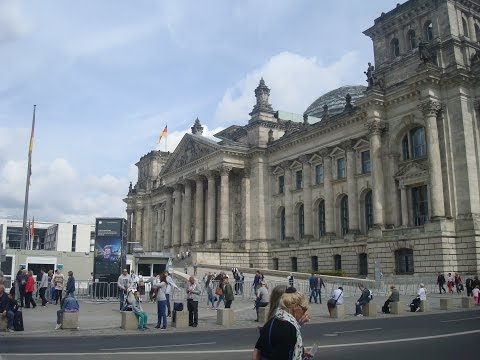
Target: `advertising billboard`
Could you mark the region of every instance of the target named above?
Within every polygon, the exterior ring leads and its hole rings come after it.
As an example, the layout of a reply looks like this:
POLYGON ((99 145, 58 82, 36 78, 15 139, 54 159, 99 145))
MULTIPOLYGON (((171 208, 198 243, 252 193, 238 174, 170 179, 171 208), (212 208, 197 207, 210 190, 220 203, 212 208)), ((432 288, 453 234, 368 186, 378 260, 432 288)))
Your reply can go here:
POLYGON ((126 255, 124 250, 125 232, 126 220, 121 218, 96 218, 95 241, 94 268, 94 274, 96 281, 107 282, 113 282, 117 281, 118 277, 121 273, 122 264, 124 264, 126 255))

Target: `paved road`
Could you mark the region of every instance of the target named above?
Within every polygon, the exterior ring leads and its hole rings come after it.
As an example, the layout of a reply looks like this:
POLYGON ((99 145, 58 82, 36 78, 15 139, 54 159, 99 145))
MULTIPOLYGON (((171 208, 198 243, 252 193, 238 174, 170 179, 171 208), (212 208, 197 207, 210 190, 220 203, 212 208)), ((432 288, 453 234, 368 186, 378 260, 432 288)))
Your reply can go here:
MULTIPOLYGON (((478 324, 480 320, 480 310, 462 312, 426 315, 418 314, 408 317, 396 317, 376 319, 361 318, 345 322, 308 324, 302 329, 304 344, 309 346, 316 342, 319 346, 319 358, 351 359, 353 357, 360 359, 377 359, 383 357, 390 359, 424 358, 437 360, 442 359, 468 358, 476 354, 474 345, 480 338, 480 332, 478 324)), ((110 336, 50 338, 47 332, 44 337, 0 337, 0 360, 32 358, 39 359, 74 358, 108 359, 157 358, 167 355, 179 359, 212 360, 228 358, 230 360, 249 359, 258 334, 257 329, 232 329, 181 333, 165 332, 137 334, 125 336, 110 336)))

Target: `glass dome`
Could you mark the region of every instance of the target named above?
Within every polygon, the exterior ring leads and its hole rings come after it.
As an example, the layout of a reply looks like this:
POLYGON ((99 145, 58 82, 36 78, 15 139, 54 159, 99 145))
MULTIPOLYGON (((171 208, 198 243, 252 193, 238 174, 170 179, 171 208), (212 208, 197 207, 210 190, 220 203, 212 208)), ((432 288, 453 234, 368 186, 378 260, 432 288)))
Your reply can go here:
POLYGON ((323 107, 325 104, 328 105, 328 114, 331 116, 340 113, 344 110, 346 103, 345 96, 350 93, 352 106, 360 98, 364 96, 364 92, 366 91, 367 87, 360 85, 350 85, 348 86, 344 86, 337 89, 331 91, 321 96, 310 105, 305 112, 307 115, 321 118, 324 112, 323 107))

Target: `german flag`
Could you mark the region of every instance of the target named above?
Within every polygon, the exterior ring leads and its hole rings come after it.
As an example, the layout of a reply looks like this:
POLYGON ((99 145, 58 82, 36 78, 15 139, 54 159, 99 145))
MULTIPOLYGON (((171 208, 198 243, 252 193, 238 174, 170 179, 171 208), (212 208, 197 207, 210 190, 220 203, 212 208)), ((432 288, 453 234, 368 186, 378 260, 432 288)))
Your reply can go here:
POLYGON ((160 143, 161 139, 165 137, 166 139, 167 135, 167 125, 166 125, 159 137, 157 143, 157 144, 160 143))

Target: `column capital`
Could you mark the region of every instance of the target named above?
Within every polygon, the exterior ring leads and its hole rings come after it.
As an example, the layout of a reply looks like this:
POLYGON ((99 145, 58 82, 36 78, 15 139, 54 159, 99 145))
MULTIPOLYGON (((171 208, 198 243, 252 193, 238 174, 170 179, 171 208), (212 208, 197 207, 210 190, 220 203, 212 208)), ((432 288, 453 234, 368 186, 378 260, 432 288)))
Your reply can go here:
POLYGON ((174 191, 179 191, 180 193, 183 189, 183 185, 181 183, 177 183, 173 185, 174 191))
POLYGON ((440 102, 429 99, 417 105, 424 117, 435 116, 435 117, 442 111, 444 106, 440 102))
POLYGON ((377 135, 382 135, 383 132, 387 131, 387 125, 385 121, 379 120, 371 120, 366 122, 364 126, 366 127, 370 135, 370 136, 377 135))
POLYGON ((192 178, 192 181, 196 181, 196 182, 200 181, 204 181, 205 179, 205 175, 201 174, 196 174, 198 175, 194 175, 192 178))
POLYGON ((353 152, 354 150, 355 140, 350 139, 341 143, 341 147, 347 152, 353 152))
POLYGON ((230 166, 228 166, 222 165, 218 170, 221 176, 225 176, 226 175, 227 177, 232 170, 232 167, 230 166))
POLYGON ((200 174, 204 176, 208 179, 212 179, 213 177, 213 179, 218 176, 218 172, 214 170, 207 170, 201 173, 203 174, 200 174))
POLYGON ((181 183, 182 183, 184 187, 192 187, 194 182, 194 180, 189 178, 187 179, 183 179, 181 183))

